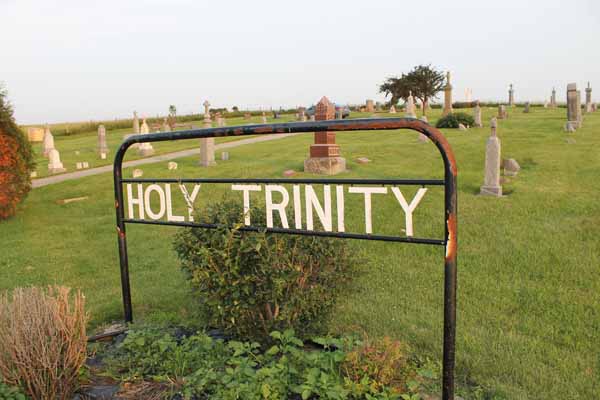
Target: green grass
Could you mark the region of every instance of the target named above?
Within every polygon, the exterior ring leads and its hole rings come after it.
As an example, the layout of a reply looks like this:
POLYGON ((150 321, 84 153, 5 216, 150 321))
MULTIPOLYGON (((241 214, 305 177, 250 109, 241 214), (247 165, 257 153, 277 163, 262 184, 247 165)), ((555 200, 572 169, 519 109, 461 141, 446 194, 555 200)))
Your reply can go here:
MULTIPOLYGON (((530 115, 514 109, 508 120, 498 121, 504 157, 518 159, 523 169, 503 187, 508 196, 501 199, 477 196, 483 177, 484 151, 490 128, 445 131, 456 155, 459 169, 459 219, 457 369, 460 385, 482 385, 488 394, 510 399, 600 399, 600 240, 600 187, 598 183, 600 163, 600 113, 585 116, 584 127, 573 135, 577 143, 568 144, 562 128, 566 111, 534 108, 530 115)), ((34 189, 15 218, 0 224, 0 290, 26 285, 64 284, 85 290, 93 326, 122 317, 111 174, 106 174, 34 189), (87 201, 57 206, 56 199, 88 195, 87 201)), ((351 241, 368 259, 351 295, 341 301, 333 319, 333 331, 364 331, 373 336, 389 335, 407 341, 417 353, 441 359, 443 250, 436 247, 351 241)), ((183 318, 192 316, 196 308, 171 247, 172 234, 179 228, 129 225, 128 240, 135 318, 173 312, 183 318)), ((408 131, 368 133, 364 132, 338 134, 338 141, 351 170, 342 177, 442 177, 442 165, 434 146, 418 142, 416 133, 408 131), (354 162, 362 155, 374 162, 364 165, 354 162)), ((313 136, 309 134, 230 150, 231 160, 209 169, 200 169, 195 158, 180 159, 178 171, 167 171, 163 164, 144 166, 145 177, 174 176, 279 177, 285 169, 301 170, 313 136)), ((442 230, 442 191, 432 188, 415 214, 415 235, 438 235, 442 230)), ((376 230, 394 232, 403 226, 403 215, 394 203, 381 200, 375 205, 374 224, 376 230)), ((347 196, 347 223, 359 229, 362 222, 362 198, 347 196)), ((226 187, 204 185, 199 205, 219 200, 226 187)), ((485 108, 485 125, 496 110, 485 108)))

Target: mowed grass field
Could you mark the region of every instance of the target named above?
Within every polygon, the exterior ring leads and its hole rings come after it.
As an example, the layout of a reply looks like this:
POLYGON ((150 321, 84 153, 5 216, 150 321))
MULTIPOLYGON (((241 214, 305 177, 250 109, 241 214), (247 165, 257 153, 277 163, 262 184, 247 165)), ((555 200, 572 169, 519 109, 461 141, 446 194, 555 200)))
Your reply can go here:
MULTIPOLYGON (((489 119, 497 110, 484 109, 484 129, 444 130, 458 160, 459 208, 457 372, 459 385, 481 386, 488 395, 509 399, 600 399, 600 113, 584 115, 584 127, 571 136, 563 132, 566 111, 535 108, 528 114, 512 108, 509 119, 498 121, 503 157, 517 159, 523 170, 503 185, 507 196, 498 199, 477 195, 483 179, 485 145, 489 132, 489 119)), ((0 290, 29 285, 63 284, 84 290, 92 318, 91 327, 121 318, 122 312, 111 173, 33 189, 17 216, 0 224, 0 290), (88 195, 87 201, 58 205, 55 200, 88 195)), ((365 332, 372 337, 388 335, 406 341, 415 353, 441 361, 442 320, 443 248, 428 246, 350 241, 366 258, 351 294, 340 301, 332 321, 332 332, 365 332)), ((172 249, 172 236, 180 228, 128 225, 128 242, 135 318, 143 319, 160 313, 194 319, 196 307, 172 249)), ((443 166, 434 145, 418 143, 416 132, 405 131, 339 133, 337 138, 350 170, 338 177, 441 178, 443 166), (357 156, 372 159, 372 164, 356 164, 357 156)), ((180 159, 177 171, 167 171, 166 162, 144 167, 144 177, 280 177, 287 168, 301 171, 313 135, 304 135, 230 149, 230 160, 208 169, 198 168, 196 158, 180 159)), ((415 213, 415 236, 442 236, 443 203, 441 190, 432 187, 415 213)), ((375 232, 395 232, 404 227, 404 217, 398 205, 381 198, 374 200, 373 222, 375 232)), ((363 217, 362 197, 346 195, 346 224, 360 231, 363 217)), ((198 206, 221 199, 224 194, 241 202, 241 196, 222 186, 203 185, 198 206)), ((437 109, 429 115, 432 122, 440 115, 437 109)), ((415 188, 407 189, 406 198, 412 198, 415 188)))

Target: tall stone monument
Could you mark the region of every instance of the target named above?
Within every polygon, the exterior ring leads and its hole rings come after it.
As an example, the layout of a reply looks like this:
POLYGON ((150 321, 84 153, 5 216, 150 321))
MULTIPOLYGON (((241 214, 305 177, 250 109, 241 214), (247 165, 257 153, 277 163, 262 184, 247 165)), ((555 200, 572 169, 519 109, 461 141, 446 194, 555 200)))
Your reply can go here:
POLYGON ((497 135, 497 122, 496 118, 492 118, 490 126, 491 126, 491 134, 487 141, 486 146, 484 182, 480 189, 480 195, 494 196, 498 197, 502 196, 502 188, 500 184, 501 151, 501 145, 497 135))
POLYGON ((483 127, 482 120, 482 113, 479 101, 477 101, 475 106, 474 109, 474 126, 479 128, 483 127))
POLYGON ((366 101, 366 112, 374 113, 373 112, 375 111, 374 105, 374 101, 370 99, 369 99, 367 100, 366 101))
MULTIPOLYGON (((340 156, 340 148, 335 141, 336 136, 335 132, 329 132, 315 132, 314 137, 314 144, 310 146, 310 157, 304 161, 304 172, 329 175, 334 175, 346 170, 346 160, 340 156)), ((324 120, 330 120, 334 119, 335 113, 335 106, 326 97, 322 97, 315 107, 315 120, 319 121, 324 120)))
POLYGON ((414 98, 411 91, 409 91, 409 95, 407 99, 405 109, 406 107, 405 113, 405 117, 410 118, 416 118, 416 116, 414 98))
POLYGON ((586 113, 589 113, 593 111, 592 108, 592 89, 590 85, 590 83, 589 81, 586 90, 585 88, 586 94, 586 98, 585 107, 586 113))
POLYGON ((51 150, 55 149, 54 144, 54 139, 48 124, 47 123, 44 129, 43 144, 43 155, 44 157, 48 157, 51 150))
POLYGON ((140 126, 138 116, 136 111, 134 111, 133 114, 134 115, 133 120, 133 133, 135 134, 139 134, 140 132, 140 126))
MULTIPOLYGON (((148 142, 143 142, 138 144, 138 154, 145 157, 154 154, 154 150, 152 145, 148 142)), ((146 122, 145 118, 144 117, 140 130, 140 134, 149 134, 149 128, 147 123, 146 122)))
POLYGON ((49 163, 48 166, 49 173, 53 174, 60 173, 66 171, 66 170, 63 166, 62 161, 61 163, 59 152, 54 148, 48 152, 49 163))
POLYGON ((579 128, 578 117, 578 98, 578 93, 576 83, 571 83, 567 85, 567 125, 566 129, 569 130, 569 125, 574 129, 579 128))
POLYGON ((444 107, 443 111, 442 116, 445 116, 453 112, 452 105, 452 86, 450 82, 451 75, 449 70, 447 73, 446 81, 447 80, 446 84, 444 88, 444 107))
POLYGON ((107 155, 109 151, 106 140, 106 131, 104 125, 100 124, 98 128, 98 142, 97 149, 98 155, 102 158, 106 158, 106 153, 107 155))
POLYGON ((556 100, 556 92, 555 88, 553 88, 550 102, 550 107, 552 108, 556 108, 557 105, 556 100))
POLYGON ((508 104, 510 107, 514 106, 515 102, 514 101, 514 91, 513 84, 510 84, 509 89, 509 99, 508 104))
MULTIPOLYGON (((200 138, 201 145, 200 152, 200 160, 199 165, 205 167, 213 166, 216 165, 215 157, 214 152, 215 145, 214 144, 214 138, 200 138)), ((211 128, 212 125, 209 108, 210 104, 207 99, 203 104, 205 109, 204 113, 203 128, 211 128)))

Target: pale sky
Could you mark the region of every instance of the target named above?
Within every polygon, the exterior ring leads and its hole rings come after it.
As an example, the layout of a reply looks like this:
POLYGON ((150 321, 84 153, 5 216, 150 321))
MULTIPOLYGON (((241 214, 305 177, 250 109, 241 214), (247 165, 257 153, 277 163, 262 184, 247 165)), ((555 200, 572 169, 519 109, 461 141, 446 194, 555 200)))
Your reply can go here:
POLYGON ((388 76, 398 75, 418 64, 431 64, 439 69, 452 71, 455 100, 464 100, 466 88, 472 89, 474 99, 506 101, 508 85, 514 82, 516 101, 542 101, 549 98, 552 87, 556 86, 559 102, 564 100, 567 82, 576 82, 582 90, 587 81, 591 81, 595 99, 600 99, 600 0, 430 0, 426 1, 320 0, 291 1, 279 0, 240 1, 144 0, 63 1, 0 0, 0 80, 8 90, 19 123, 95 120, 129 117, 135 109, 142 115, 166 114, 169 104, 175 104, 180 114, 203 111, 201 104, 207 99, 215 106, 248 108, 311 105, 324 95, 339 103, 360 103, 369 98, 383 102, 377 86, 388 76))

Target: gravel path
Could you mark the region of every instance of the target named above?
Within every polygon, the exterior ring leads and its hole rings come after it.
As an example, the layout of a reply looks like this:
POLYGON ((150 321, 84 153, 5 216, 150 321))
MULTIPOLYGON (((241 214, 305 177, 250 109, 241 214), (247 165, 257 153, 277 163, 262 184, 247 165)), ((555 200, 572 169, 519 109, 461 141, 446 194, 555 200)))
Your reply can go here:
MULTIPOLYGON (((105 166, 72 172, 33 180, 32 187, 35 188, 84 177, 113 171, 113 164, 105 166)), ((158 155, 137 160, 129 161, 123 163, 123 168, 139 166, 140 165, 162 162, 184 157, 199 155, 200 151, 199 147, 196 148, 158 155)), ((227 149, 249 144, 282 139, 287 137, 299 135, 304 133, 293 133, 291 134, 277 134, 261 136, 229 142, 219 144, 215 145, 215 150, 227 149)))

